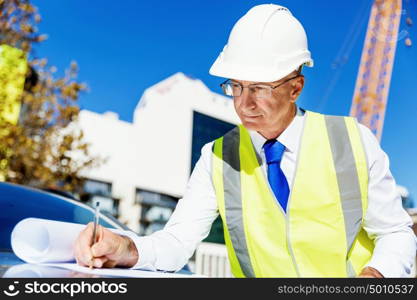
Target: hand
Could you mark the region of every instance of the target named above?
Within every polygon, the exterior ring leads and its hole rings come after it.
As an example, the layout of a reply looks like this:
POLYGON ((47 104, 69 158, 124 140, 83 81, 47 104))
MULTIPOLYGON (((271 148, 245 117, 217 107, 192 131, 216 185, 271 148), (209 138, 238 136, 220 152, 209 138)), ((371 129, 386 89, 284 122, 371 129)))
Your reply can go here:
POLYGON ((96 239, 95 243, 91 246, 91 241, 93 234, 94 223, 90 222, 83 231, 81 231, 74 245, 74 255, 78 264, 82 266, 92 266, 98 268, 106 267, 107 268, 111 268, 117 266, 126 267, 130 267, 136 264, 138 260, 138 253, 136 247, 130 238, 116 234, 109 230, 99 225, 97 226, 96 239))
POLYGON ((384 278, 384 277, 379 271, 374 268, 367 266, 369 267, 365 267, 358 276, 360 278, 384 278))

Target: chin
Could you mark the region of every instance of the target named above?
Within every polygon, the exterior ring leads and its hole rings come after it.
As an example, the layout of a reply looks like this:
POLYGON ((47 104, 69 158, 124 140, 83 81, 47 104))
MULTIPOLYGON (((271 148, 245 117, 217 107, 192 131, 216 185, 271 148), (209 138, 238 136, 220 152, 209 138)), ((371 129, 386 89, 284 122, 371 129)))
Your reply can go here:
POLYGON ((254 131, 259 131, 261 127, 260 125, 253 122, 244 122, 243 120, 242 124, 246 129, 254 131))

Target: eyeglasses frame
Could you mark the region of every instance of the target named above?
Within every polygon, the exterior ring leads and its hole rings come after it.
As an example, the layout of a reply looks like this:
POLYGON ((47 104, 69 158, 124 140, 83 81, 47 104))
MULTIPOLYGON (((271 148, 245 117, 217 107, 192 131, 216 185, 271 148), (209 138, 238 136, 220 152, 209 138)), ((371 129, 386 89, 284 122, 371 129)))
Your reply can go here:
MULTIPOLYGON (((302 74, 298 74, 274 86, 272 86, 265 84, 257 84, 259 83, 247 85, 245 86, 239 83, 236 83, 241 86, 241 91, 239 95, 234 95, 231 97, 240 97, 242 94, 244 88, 249 88, 255 86, 259 86, 268 87, 272 94, 272 90, 273 90, 286 83, 293 79, 297 78, 298 77, 303 76, 302 74)), ((230 96, 225 93, 225 90, 224 85, 225 85, 229 82, 231 82, 231 79, 227 79, 227 80, 220 84, 220 88, 221 87, 224 94, 228 96, 230 96)))

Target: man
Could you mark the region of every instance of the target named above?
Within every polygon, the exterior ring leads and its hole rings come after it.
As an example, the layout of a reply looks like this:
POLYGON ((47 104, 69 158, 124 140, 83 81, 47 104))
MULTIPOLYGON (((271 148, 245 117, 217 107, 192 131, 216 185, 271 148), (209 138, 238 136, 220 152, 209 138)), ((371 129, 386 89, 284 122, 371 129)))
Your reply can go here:
POLYGON ((313 66, 303 27, 286 8, 271 4, 255 6, 234 25, 227 44, 210 70, 212 75, 228 78, 222 85, 225 94, 233 97, 235 109, 243 124, 215 141, 204 146, 185 192, 164 230, 145 237, 122 237, 100 227, 98 242, 91 246, 92 224, 88 225, 80 235, 75 246, 75 255, 79 264, 100 267, 124 266, 172 271, 181 269, 192 255, 198 243, 208 235, 212 222, 220 213, 224 224, 226 244, 233 274, 238 277, 401 277, 410 275, 416 249, 411 219, 402 208, 396 185, 389 170, 387 157, 370 131, 352 118, 328 116, 301 110, 294 105, 304 86, 304 78, 301 72, 302 65, 313 66))

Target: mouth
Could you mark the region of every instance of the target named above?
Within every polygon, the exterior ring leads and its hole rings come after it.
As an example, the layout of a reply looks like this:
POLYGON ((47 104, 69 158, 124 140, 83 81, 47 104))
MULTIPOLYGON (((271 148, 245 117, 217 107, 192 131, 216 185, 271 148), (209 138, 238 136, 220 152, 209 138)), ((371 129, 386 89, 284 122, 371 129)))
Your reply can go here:
POLYGON ((262 117, 262 115, 244 115, 242 116, 246 119, 254 119, 262 117))

